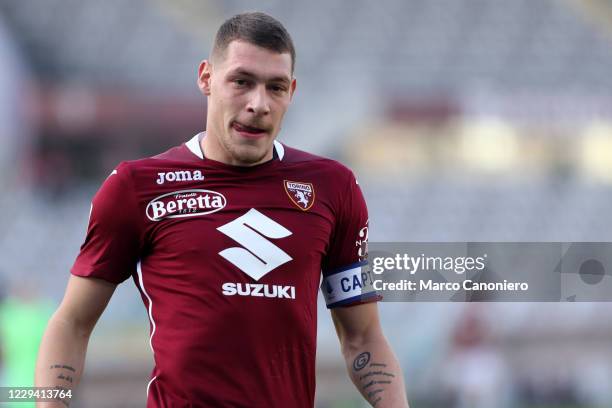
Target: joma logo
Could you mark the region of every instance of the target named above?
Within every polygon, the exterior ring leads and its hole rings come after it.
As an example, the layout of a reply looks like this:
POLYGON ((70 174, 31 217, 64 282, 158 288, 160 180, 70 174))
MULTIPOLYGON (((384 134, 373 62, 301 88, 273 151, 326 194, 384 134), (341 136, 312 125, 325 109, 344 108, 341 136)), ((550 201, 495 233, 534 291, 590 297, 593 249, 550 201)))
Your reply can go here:
POLYGON ((181 170, 183 171, 161 172, 157 173, 158 177, 155 182, 160 185, 164 184, 166 182, 172 182, 195 181, 199 181, 204 180, 204 176, 200 170, 191 171, 181 170))

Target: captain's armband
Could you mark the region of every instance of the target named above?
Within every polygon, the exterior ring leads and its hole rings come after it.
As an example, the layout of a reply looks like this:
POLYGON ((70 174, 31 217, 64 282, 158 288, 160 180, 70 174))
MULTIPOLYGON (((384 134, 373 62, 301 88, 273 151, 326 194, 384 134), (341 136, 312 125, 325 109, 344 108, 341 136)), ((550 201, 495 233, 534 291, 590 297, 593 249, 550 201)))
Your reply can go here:
POLYGON ((329 308, 367 301, 377 298, 377 294, 373 287, 373 283, 371 271, 367 267, 367 261, 352 264, 325 274, 321 284, 321 290, 325 298, 327 307, 329 308))

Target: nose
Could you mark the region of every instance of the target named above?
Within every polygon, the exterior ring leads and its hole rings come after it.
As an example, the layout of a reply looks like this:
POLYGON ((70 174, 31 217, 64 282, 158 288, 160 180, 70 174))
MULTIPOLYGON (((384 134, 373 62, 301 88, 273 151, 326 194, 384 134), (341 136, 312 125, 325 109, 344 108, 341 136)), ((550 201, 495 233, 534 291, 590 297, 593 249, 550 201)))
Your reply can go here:
POLYGON ((259 115, 266 115, 270 113, 270 108, 266 91, 265 85, 259 85, 252 90, 247 106, 247 111, 254 114, 259 115))

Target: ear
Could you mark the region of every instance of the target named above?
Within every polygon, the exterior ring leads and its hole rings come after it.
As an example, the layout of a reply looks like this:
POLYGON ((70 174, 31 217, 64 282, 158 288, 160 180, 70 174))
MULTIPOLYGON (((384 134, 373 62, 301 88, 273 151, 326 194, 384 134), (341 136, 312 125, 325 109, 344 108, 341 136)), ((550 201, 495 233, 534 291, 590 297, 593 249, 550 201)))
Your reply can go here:
POLYGON ((292 100, 294 93, 296 89, 297 83, 296 78, 294 77, 291 82, 290 89, 290 100, 292 100))
POLYGON ((204 60, 199 64, 198 74, 198 78, 197 83, 200 90, 205 96, 209 96, 211 92, 211 87, 210 83, 212 71, 212 66, 209 60, 204 60))

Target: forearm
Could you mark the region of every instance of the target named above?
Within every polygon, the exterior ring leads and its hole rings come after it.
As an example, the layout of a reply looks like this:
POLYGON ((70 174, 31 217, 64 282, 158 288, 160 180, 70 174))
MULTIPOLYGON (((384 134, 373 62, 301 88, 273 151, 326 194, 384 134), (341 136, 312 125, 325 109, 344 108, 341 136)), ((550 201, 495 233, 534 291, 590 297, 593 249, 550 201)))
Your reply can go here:
MULTIPOLYGON (((37 387, 50 387, 68 390, 72 390, 73 395, 76 387, 80 380, 82 373, 90 331, 79 328, 74 322, 63 320, 55 314, 50 320, 41 342, 36 368, 35 383, 37 387)), ((37 402, 37 408, 66 408, 70 403, 70 399, 59 400, 55 402, 37 402)))
POLYGON ((399 364, 384 336, 380 335, 374 338, 343 345, 343 352, 350 378, 363 396, 374 408, 407 408, 408 405, 402 372, 399 364))

